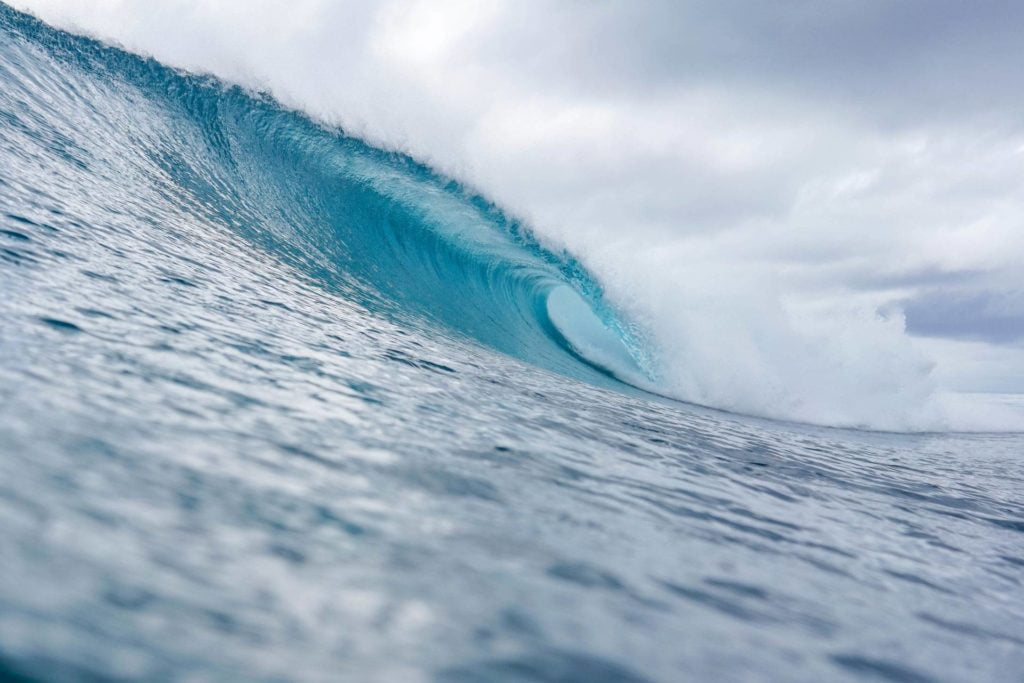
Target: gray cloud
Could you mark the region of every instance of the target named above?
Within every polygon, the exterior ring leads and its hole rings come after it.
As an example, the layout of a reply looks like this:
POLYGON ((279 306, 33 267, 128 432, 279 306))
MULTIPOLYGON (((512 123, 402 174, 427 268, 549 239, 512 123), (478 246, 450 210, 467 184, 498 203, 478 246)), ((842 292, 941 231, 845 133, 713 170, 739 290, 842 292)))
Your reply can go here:
POLYGON ((503 15, 501 36, 483 35, 471 44, 475 54, 499 64, 517 63, 519 72, 534 86, 555 81, 558 87, 601 96, 615 88, 638 93, 683 87, 736 87, 829 103, 883 121, 906 124, 920 118, 933 120, 974 115, 1010 114, 1019 108, 1024 77, 1024 48, 1019 34, 1024 22, 1024 6, 1017 2, 964 2, 957 0, 843 0, 824 3, 811 0, 771 3, 736 0, 667 0, 659 2, 575 3, 570 8, 518 3, 503 15))
POLYGON ((907 328, 910 333, 934 337, 983 341, 998 344, 1011 344, 1024 340, 1024 291, 1007 292, 939 290, 925 293, 903 303, 902 307, 905 312, 907 328))

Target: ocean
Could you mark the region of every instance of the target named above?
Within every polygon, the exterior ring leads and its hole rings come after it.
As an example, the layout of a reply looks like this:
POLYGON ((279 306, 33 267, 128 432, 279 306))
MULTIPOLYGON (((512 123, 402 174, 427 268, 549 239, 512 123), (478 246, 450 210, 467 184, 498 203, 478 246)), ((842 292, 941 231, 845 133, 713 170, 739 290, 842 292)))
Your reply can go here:
POLYGON ((381 149, 255 93, 65 33, 0 4, 0 677, 13 680, 706 681, 1007 681, 1024 679, 1024 437, 1018 433, 874 432, 769 420, 692 405, 658 395, 645 335, 607 301, 600 283, 570 253, 548 248, 521 222, 474 190, 399 152, 381 149))

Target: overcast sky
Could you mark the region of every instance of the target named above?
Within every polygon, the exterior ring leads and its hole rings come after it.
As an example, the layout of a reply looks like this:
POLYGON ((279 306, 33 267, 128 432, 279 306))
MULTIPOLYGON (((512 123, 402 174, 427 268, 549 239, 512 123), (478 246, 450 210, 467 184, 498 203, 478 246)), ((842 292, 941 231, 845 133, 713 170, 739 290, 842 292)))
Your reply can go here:
POLYGON ((578 2, 407 2, 131 0, 23 0, 13 3, 65 28, 76 28, 170 63, 268 90, 283 101, 384 145, 405 150, 474 185, 531 224, 549 244, 568 247, 596 273, 620 307, 650 327, 670 358, 666 370, 686 398, 758 412, 754 403, 790 402, 848 408, 850 393, 865 393, 865 407, 885 393, 907 400, 934 387, 976 391, 1024 391, 1024 19, 1024 2, 925 0, 578 2), (741 396, 744 381, 764 387, 760 397, 741 396))

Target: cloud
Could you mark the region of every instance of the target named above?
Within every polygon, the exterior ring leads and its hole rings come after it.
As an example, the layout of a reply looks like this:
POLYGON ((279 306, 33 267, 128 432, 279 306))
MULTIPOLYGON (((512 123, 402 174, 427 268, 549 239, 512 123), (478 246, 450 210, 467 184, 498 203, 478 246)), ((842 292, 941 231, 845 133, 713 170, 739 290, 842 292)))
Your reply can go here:
POLYGON ((1024 291, 1005 292, 940 290, 928 291, 902 304, 906 317, 908 330, 912 333, 927 336, 954 339, 965 339, 1000 344, 1024 342, 1024 291))

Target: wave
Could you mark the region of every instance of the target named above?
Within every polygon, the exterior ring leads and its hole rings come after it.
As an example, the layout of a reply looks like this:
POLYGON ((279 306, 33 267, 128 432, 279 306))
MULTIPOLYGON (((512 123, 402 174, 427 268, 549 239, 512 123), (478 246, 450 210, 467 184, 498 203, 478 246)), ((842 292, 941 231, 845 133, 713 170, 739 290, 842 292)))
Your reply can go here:
MULTIPOLYGON (((275 97, 210 76, 174 69, 157 61, 53 29, 38 20, 0 5, 4 33, 44 49, 52 67, 48 74, 3 74, 4 82, 51 80, 49 87, 111 98, 123 118, 78 120, 54 136, 109 136, 113 127, 124 127, 117 136, 131 140, 121 151, 128 163, 162 185, 166 201, 246 237, 325 288, 413 325, 436 324, 528 362, 579 379, 623 391, 640 389, 680 400, 743 413, 830 425, 899 430, 957 427, 936 400, 927 362, 907 346, 900 319, 846 311, 804 316, 785 307, 748 272, 737 274, 712 261, 700 269, 661 261, 656 243, 649 254, 619 254, 607 244, 578 256, 495 204, 474 188, 402 152, 371 143, 306 112, 281 105, 275 97)), ((10 112, 2 126, 18 126, 18 112, 10 112)), ((68 151, 67 163, 88 163, 68 151)), ((1005 421, 987 421, 985 428, 1000 427, 1005 421)))
MULTIPOLYGON (((50 74, 31 74, 35 89, 46 76, 52 89, 89 88, 120 99, 113 108, 133 112, 132 120, 78 120, 74 129, 52 131, 52 135, 107 136, 109 126, 127 126, 133 144, 120 150, 122 157, 145 172, 148 181, 161 184, 164 199, 206 222, 223 225, 260 245, 275 257, 305 273, 319 285, 410 325, 436 324, 544 368, 600 384, 619 385, 618 379, 648 377, 639 361, 641 350, 602 300, 601 288, 571 256, 544 250, 523 225, 468 188, 403 154, 385 151, 282 107, 270 97, 255 95, 212 78, 188 74, 85 40, 50 30, 35 20, 0 7, 3 32, 45 47, 54 64, 50 74)), ((19 113, 12 108, 3 125, 19 127, 19 113)), ((89 163, 69 151, 65 163, 89 163)), ((4 83, 17 82, 18 74, 2 73, 4 83)), ((76 147, 74 138, 63 143, 71 150, 76 147)))

